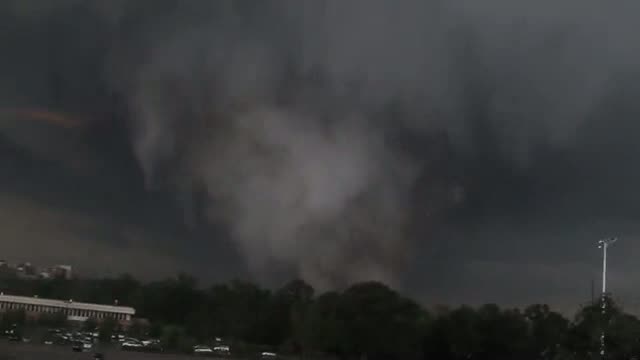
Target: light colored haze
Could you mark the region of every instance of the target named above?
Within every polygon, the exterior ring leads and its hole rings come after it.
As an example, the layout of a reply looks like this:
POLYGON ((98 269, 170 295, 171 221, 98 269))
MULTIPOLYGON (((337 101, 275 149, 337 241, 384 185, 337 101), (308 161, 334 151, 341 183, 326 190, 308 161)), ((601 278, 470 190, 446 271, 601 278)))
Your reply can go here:
MULTIPOLYGON (((576 134, 612 87, 615 75, 636 70, 640 52, 632 39, 640 3, 628 1, 518 0, 354 0, 210 1, 183 1, 172 7, 164 0, 137 3, 84 1, 104 16, 108 59, 103 74, 112 90, 125 99, 132 127, 131 142, 150 189, 167 186, 180 194, 204 189, 207 197, 206 217, 213 224, 224 224, 255 277, 266 281, 274 264, 284 264, 318 288, 326 289, 361 280, 380 280, 394 284, 401 276, 416 242, 430 241, 417 236, 411 229, 422 221, 413 198, 420 179, 443 177, 424 159, 431 155, 409 148, 403 136, 409 134, 425 141, 435 134, 445 134, 454 151, 467 159, 484 152, 480 127, 492 135, 489 141, 501 159, 506 157, 509 166, 527 172, 538 146, 554 149, 572 149, 576 143, 576 134), (149 8, 134 27, 127 16, 143 4, 149 8)), ((48 12, 26 0, 16 12, 38 16, 48 12)), ((441 190, 447 200, 462 191, 453 181, 441 190)), ((61 2, 60 8, 82 0, 61 2)))
POLYGON ((518 164, 526 166, 531 144, 543 137, 553 146, 565 146, 593 105, 606 91, 608 78, 615 69, 611 51, 619 51, 597 28, 603 24, 597 12, 580 15, 562 12, 562 4, 529 10, 496 2, 492 5, 503 10, 495 15, 485 7, 456 1, 447 5, 421 1, 351 1, 281 3, 248 24, 234 19, 233 13, 216 14, 212 25, 205 22, 192 28, 178 28, 167 37, 157 39, 132 91, 134 118, 140 127, 134 144, 148 176, 153 176, 154 167, 178 154, 181 174, 174 180, 203 183, 211 199, 209 212, 212 220, 229 224, 232 236, 256 276, 267 275, 271 260, 293 265, 300 275, 320 288, 369 279, 393 282, 411 248, 406 232, 411 210, 410 195, 421 162, 398 149, 387 139, 387 129, 403 126, 425 133, 443 128, 462 149, 469 143, 469 115, 462 112, 468 84, 460 73, 471 72, 488 98, 490 124, 498 134, 499 147, 518 164), (398 101, 407 116, 380 116, 386 105, 398 101), (287 85, 288 70, 302 78, 287 85), (278 98, 284 86, 288 97, 284 103, 278 98), (304 79, 315 75, 322 79, 317 84, 304 79), (192 130, 185 134, 178 130, 187 123, 192 130))

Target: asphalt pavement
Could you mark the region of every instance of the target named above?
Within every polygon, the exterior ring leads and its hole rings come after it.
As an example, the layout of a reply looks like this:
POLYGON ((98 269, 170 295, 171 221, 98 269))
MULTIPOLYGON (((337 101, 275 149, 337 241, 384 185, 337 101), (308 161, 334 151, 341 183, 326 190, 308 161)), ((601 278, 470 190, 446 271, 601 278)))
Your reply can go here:
MULTIPOLYGON (((0 360, 93 360, 94 351, 86 352, 73 352, 70 346, 17 343, 11 343, 3 339, 0 342, 0 360)), ((118 349, 110 349, 103 352, 104 356, 104 360, 193 360, 198 358, 193 356, 185 355, 160 354, 122 351, 118 349)), ((207 359, 213 360, 211 357, 207 359)))

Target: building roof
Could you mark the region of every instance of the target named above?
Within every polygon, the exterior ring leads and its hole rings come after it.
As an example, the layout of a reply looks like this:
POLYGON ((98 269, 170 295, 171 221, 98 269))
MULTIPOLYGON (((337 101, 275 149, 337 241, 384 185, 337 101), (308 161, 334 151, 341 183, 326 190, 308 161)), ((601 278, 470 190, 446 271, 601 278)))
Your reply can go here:
POLYGON ((131 307, 108 305, 89 303, 78 302, 39 298, 33 297, 17 296, 0 294, 0 302, 8 302, 32 305, 56 307, 83 310, 128 314, 133 316, 135 313, 135 309, 131 307))

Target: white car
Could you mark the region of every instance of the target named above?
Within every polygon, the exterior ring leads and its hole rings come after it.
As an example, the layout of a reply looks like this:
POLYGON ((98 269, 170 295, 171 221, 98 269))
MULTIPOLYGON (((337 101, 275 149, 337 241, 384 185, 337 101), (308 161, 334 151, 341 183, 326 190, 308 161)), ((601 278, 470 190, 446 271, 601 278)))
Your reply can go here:
POLYGON ((229 354, 230 352, 230 347, 226 345, 218 345, 213 348, 213 351, 220 354, 229 354))
POLYGON ((277 357, 277 354, 272 352, 262 352, 261 355, 262 358, 273 358, 277 357))
POLYGON ((144 345, 139 341, 125 341, 121 343, 121 348, 124 350, 133 350, 131 351, 142 349, 140 348, 144 348, 144 345))
POLYGON ((195 347, 194 345, 193 352, 196 354, 206 354, 213 353, 213 349, 205 345, 196 345, 195 347))
POLYGON ((143 345, 147 346, 152 345, 156 345, 160 343, 160 340, 154 339, 148 339, 146 340, 142 340, 143 345))

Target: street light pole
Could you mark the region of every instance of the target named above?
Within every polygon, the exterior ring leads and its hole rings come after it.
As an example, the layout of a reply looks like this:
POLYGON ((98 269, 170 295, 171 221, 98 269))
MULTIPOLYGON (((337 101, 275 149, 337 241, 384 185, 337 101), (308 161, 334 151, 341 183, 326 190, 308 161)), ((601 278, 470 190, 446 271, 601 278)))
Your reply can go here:
MULTIPOLYGON (((607 259, 607 251, 608 247, 617 241, 617 238, 606 238, 608 239, 603 239, 598 242, 598 248, 603 249, 603 257, 602 280, 602 305, 601 303, 603 319, 606 312, 606 304, 607 300, 606 295, 606 281, 607 259)), ((601 350, 600 352, 602 359, 605 359, 605 328, 603 324, 603 326, 601 337, 601 350)))

